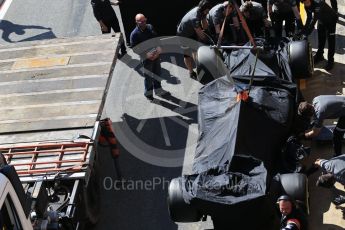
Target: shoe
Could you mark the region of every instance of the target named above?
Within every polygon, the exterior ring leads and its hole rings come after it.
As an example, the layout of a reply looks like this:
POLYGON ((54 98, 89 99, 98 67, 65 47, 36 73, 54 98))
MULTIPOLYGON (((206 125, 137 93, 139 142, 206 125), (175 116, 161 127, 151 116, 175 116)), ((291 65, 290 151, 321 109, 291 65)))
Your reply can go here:
POLYGON ((340 195, 335 198, 334 199, 332 202, 333 204, 337 205, 337 206, 345 203, 345 196, 340 195))
POLYGON ((334 61, 328 61, 324 68, 324 69, 328 71, 332 69, 334 65, 334 61))
POLYGON ((146 99, 148 99, 151 103, 154 99, 155 98, 151 95, 146 96, 145 94, 146 99))
POLYGON ((190 78, 194 79, 195 81, 197 79, 197 75, 196 72, 192 71, 194 72, 190 72, 190 78))
POLYGON ((325 60, 322 54, 316 54, 313 56, 314 62, 314 64, 316 64, 324 60, 325 60))

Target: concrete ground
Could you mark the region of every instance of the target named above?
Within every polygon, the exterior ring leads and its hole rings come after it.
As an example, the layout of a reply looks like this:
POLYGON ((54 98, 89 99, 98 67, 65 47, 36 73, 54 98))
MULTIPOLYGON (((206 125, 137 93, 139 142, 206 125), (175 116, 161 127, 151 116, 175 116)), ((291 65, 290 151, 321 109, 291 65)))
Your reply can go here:
MULTIPOLYGON (((189 224, 175 224, 170 220, 167 208, 167 183, 172 179, 190 171, 190 167, 194 154, 197 138, 197 93, 201 85, 197 82, 190 79, 184 66, 180 55, 166 55, 162 63, 163 70, 162 79, 163 88, 172 93, 172 98, 160 98, 154 103, 148 102, 143 96, 143 79, 140 74, 139 60, 137 56, 129 51, 129 55, 118 61, 107 100, 103 116, 111 118, 115 124, 115 131, 121 144, 121 155, 120 160, 121 170, 127 181, 122 184, 116 183, 116 175, 112 160, 106 148, 100 148, 101 155, 103 188, 101 192, 102 201, 101 221, 91 229, 101 230, 110 229, 127 229, 131 230, 142 229, 177 229, 190 230, 213 229, 212 224, 209 220, 205 222, 189 224)), ((321 68, 325 63, 316 66, 314 76, 301 84, 306 99, 310 100, 314 97, 321 94, 342 94, 345 81, 344 76, 344 63, 343 58, 345 44, 344 40, 345 10, 343 2, 338 1, 341 16, 337 28, 337 47, 335 59, 336 63, 334 69, 328 73, 321 68)), ((320 171, 309 177, 310 202, 311 210, 309 218, 311 230, 338 230, 345 228, 345 222, 343 214, 344 207, 336 207, 330 202, 336 194, 345 192, 338 183, 335 188, 330 190, 316 187, 315 182, 320 171)), ((331 143, 305 142, 312 147, 312 154, 306 163, 310 165, 316 158, 322 157, 328 159, 332 153, 331 143)), ((317 48, 316 31, 310 38, 313 48, 317 48)))

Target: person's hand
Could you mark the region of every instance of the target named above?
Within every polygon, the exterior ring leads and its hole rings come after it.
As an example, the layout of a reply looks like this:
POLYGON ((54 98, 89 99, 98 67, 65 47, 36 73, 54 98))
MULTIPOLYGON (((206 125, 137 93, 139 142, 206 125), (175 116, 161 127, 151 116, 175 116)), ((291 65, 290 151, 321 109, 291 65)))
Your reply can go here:
POLYGON ((315 165, 320 166, 321 160, 319 157, 314 163, 315 165))
POLYGON ((268 19, 264 19, 264 26, 267 28, 272 26, 271 20, 270 22, 268 19))
POLYGON ((320 134, 321 130, 321 128, 313 127, 310 131, 305 133, 306 138, 311 138, 316 137, 320 134))
POLYGON ((102 33, 103 32, 108 32, 108 27, 101 21, 99 21, 102 33))

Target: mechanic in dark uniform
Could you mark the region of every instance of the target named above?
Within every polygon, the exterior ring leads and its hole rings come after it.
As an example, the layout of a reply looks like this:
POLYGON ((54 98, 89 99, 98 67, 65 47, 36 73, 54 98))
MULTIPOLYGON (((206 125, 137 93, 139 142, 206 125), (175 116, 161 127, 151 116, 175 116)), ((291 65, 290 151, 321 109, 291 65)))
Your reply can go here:
POLYGON ((130 43, 133 48, 134 52, 140 55, 140 58, 144 68, 144 82, 145 90, 144 95, 148 100, 152 101, 154 100, 153 93, 153 89, 156 95, 161 96, 168 93, 162 89, 160 81, 161 69, 160 54, 162 51, 161 47, 157 46, 160 41, 153 39, 157 37, 157 34, 151 24, 147 24, 147 18, 142 14, 136 14, 135 19, 137 25, 130 35, 130 43), (138 44, 150 40, 150 42, 141 46, 138 44))
POLYGON ((269 15, 272 22, 276 37, 282 37, 283 25, 283 21, 285 21, 285 35, 287 36, 291 36, 294 34, 295 30, 295 18, 296 20, 298 29, 302 29, 303 28, 303 24, 299 12, 297 5, 296 0, 268 0, 268 2, 267 11, 269 15))
MULTIPOLYGON (((93 10, 94 15, 97 21, 99 22, 101 29, 102 34, 109 33, 111 32, 111 28, 113 29, 115 33, 120 32, 120 27, 114 10, 112 6, 113 5, 118 5, 120 1, 112 2, 109 0, 91 0, 91 3, 93 10)), ((126 47, 123 41, 121 44, 121 53, 120 57, 126 54, 126 47)))
POLYGON ((312 129, 305 132, 304 135, 306 138, 310 138, 318 136, 320 132, 323 125, 323 121, 326 119, 335 119, 339 118, 336 126, 333 132, 333 144, 335 156, 338 156, 342 154, 342 140, 344 135, 345 129, 345 96, 327 95, 321 95, 314 98, 312 104, 305 102, 300 102, 298 109, 298 113, 304 117, 312 117, 312 129))
POLYGON ((240 6, 240 10, 243 14, 246 20, 248 26, 251 32, 254 37, 259 37, 264 35, 264 31, 266 30, 267 31, 270 26, 270 22, 268 21, 266 12, 262 5, 260 3, 253 1, 246 1, 240 6))
MULTIPOLYGON (((177 28, 177 34, 178 36, 191 39, 205 43, 210 43, 210 39, 204 30, 208 29, 207 28, 207 21, 206 17, 212 6, 211 2, 208 0, 201 0, 198 5, 185 14, 177 28)), ((184 62, 189 72, 191 78, 196 79, 197 75, 193 68, 193 53, 187 41, 187 43, 181 38, 181 47, 184 52, 184 62)))
POLYGON ((295 202, 290 196, 286 195, 283 195, 278 198, 279 210, 281 214, 281 225, 280 230, 307 230, 308 228, 307 220, 305 214, 296 206, 295 202))
POLYGON ((218 4, 211 9, 208 14, 207 18, 208 26, 208 30, 214 39, 215 42, 217 42, 223 23, 224 19, 227 18, 227 21, 224 33, 224 39, 225 41, 229 41, 231 43, 230 41, 234 42, 237 38, 237 34, 239 33, 240 25, 239 20, 237 16, 237 13, 231 1, 225 1, 225 2, 218 4))
MULTIPOLYGON (((345 186, 345 154, 338 156, 330 159, 330 160, 321 159, 317 159, 314 164, 319 167, 321 167, 323 171, 323 175, 320 176, 317 181, 315 185, 329 188, 333 187, 334 183, 338 182, 345 186)), ((339 195, 332 201, 335 205, 339 205, 345 203, 345 196, 339 195)))
POLYGON ((314 62, 315 64, 325 59, 324 58, 323 55, 327 36, 328 40, 328 61, 325 67, 326 70, 331 70, 334 64, 335 42, 336 24, 338 17, 337 13, 323 0, 303 0, 304 5, 307 13, 306 30, 305 32, 307 36, 312 32, 317 21, 318 21, 318 25, 317 29, 318 33, 318 48, 317 52, 314 56, 314 62))
POLYGON ((232 3, 228 1, 226 1, 223 3, 218 4, 211 9, 207 17, 208 25, 208 30, 215 42, 216 43, 217 43, 221 29, 223 25, 224 20, 226 17, 226 24, 224 30, 223 40, 225 44, 228 43, 235 43, 235 42, 238 38, 237 34, 239 33, 240 26, 236 11, 232 3))

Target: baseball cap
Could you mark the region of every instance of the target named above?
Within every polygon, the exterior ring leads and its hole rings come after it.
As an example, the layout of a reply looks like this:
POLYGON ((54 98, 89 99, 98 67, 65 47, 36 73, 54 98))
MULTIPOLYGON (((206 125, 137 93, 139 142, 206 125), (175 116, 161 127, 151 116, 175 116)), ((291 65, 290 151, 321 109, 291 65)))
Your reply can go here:
POLYGON ((289 196, 287 195, 283 195, 279 197, 277 201, 278 201, 278 202, 282 200, 293 201, 293 199, 289 196))

